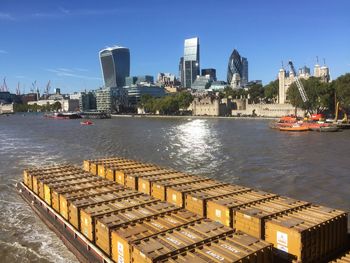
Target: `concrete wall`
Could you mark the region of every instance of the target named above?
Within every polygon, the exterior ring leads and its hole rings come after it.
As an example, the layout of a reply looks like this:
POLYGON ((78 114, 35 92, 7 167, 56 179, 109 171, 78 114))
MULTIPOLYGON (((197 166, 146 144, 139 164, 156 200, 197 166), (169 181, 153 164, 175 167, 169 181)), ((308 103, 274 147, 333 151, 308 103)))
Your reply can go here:
MULTIPOLYGON (((272 117, 279 117, 289 115, 294 115, 295 111, 295 108, 290 104, 247 104, 245 110, 232 110, 232 114, 233 116, 242 115, 251 115, 256 114, 257 116, 272 117)), ((305 112, 304 110, 298 109, 297 112, 298 116, 304 116, 305 112)))
POLYGON ((220 114, 219 100, 218 99, 214 99, 207 97, 209 98, 195 98, 192 103, 191 106, 192 111, 192 115, 199 116, 219 116, 220 114))

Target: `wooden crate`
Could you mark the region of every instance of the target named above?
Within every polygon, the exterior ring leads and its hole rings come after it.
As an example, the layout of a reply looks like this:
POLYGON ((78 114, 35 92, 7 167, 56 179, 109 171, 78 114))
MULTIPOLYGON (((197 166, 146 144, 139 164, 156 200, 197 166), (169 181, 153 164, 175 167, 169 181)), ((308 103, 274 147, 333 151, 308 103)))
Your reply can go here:
POLYGON ((265 233, 265 222, 270 218, 279 214, 286 213, 286 212, 310 205, 310 203, 306 202, 285 197, 278 197, 273 199, 264 201, 257 203, 252 204, 240 208, 235 211, 234 221, 232 224, 234 228, 257 238, 264 239, 265 233))
POLYGON ((23 174, 23 178, 25 185, 27 185, 32 191, 33 189, 33 177, 46 175, 51 176, 49 175, 54 176, 56 173, 61 172, 75 170, 80 169, 76 167, 71 165, 63 165, 61 166, 56 166, 48 167, 40 169, 41 168, 35 169, 30 169, 24 170, 23 174))
POLYGON ((211 180, 206 177, 191 175, 185 178, 171 178, 160 181, 154 182, 151 183, 151 194, 152 196, 161 200, 166 200, 167 198, 167 188, 170 187, 182 185, 187 184, 202 182, 211 180))
POLYGON ((179 228, 161 233, 155 236, 137 241, 132 244, 132 262, 154 262, 172 255, 177 254, 195 247, 200 246, 233 233, 233 229, 227 227, 208 219, 204 219, 191 223, 179 228))
POLYGON ((347 214, 343 211, 333 209, 321 206, 312 205, 307 207, 271 218, 265 224, 265 240, 273 244, 276 250, 281 257, 291 260, 295 260, 305 262, 322 262, 330 255, 344 248, 347 240, 347 214))
POLYGON ((207 217, 213 220, 221 223, 227 226, 232 227, 232 223, 234 220, 234 211, 239 208, 253 203, 259 202, 273 198, 277 198, 277 195, 265 192, 252 190, 247 192, 242 192, 220 197, 213 198, 207 202, 207 217))
POLYGON ((107 169, 111 167, 118 166, 126 166, 131 165, 144 164, 142 163, 137 161, 131 160, 115 160, 117 161, 113 161, 106 163, 99 163, 97 166, 97 175, 105 178, 106 177, 107 169))
POLYGON ((186 210, 178 210, 170 213, 143 220, 127 225, 125 225, 119 228, 115 228, 111 233, 111 255, 112 259, 116 262, 131 262, 131 244, 142 239, 147 238, 172 229, 200 220, 201 218, 197 215, 193 213, 186 210))
MULTIPOLYGON (((108 158, 93 159, 85 160, 83 162, 83 168, 85 171, 90 172, 91 170, 90 168, 91 164, 97 165, 96 164, 96 163, 103 162, 109 162, 115 160, 121 160, 125 158, 119 157, 110 157, 108 158)), ((97 175, 96 173, 95 175, 97 175)))
POLYGON ((37 177, 33 177, 33 190, 37 195, 44 199, 44 193, 45 185, 49 184, 56 183, 73 180, 81 178, 91 177, 95 177, 92 174, 84 172, 83 173, 79 172, 68 172, 66 173, 57 173, 55 177, 50 176, 50 177, 43 176, 37 177))
POLYGON ((184 252, 182 253, 173 255, 165 259, 159 261, 159 262, 176 263, 174 262, 181 263, 194 262, 203 263, 210 262, 214 263, 218 262, 231 262, 252 263, 250 262, 259 263, 269 263, 273 262, 272 244, 252 237, 240 232, 236 232, 221 239, 218 239, 209 243, 184 252))
POLYGON ((168 179, 187 178, 191 178, 192 175, 182 173, 173 171, 167 172, 167 169, 166 172, 160 171, 156 171, 151 174, 149 171, 149 173, 145 173, 141 176, 138 176, 138 185, 137 190, 144 193, 151 195, 151 191, 152 183, 157 183, 155 182, 163 181, 168 179))
POLYGON ((180 207, 184 207, 185 205, 185 195, 191 192, 196 191, 203 189, 206 189, 213 188, 221 186, 222 187, 229 184, 222 183, 218 181, 209 179, 210 180, 199 182, 180 185, 175 186, 167 187, 166 191, 167 201, 175 205, 180 207))
MULTIPOLYGON (((52 201, 53 197, 52 194, 54 190, 71 186, 83 184, 89 182, 100 181, 101 179, 95 176, 85 176, 87 177, 82 177, 67 181, 62 181, 47 183, 43 185, 44 190, 43 192, 39 192, 39 197, 45 201, 48 204, 52 206, 52 201)), ((41 187, 37 188, 40 189, 40 188, 41 187)), ((56 200, 59 201, 59 199, 56 200)))
POLYGON ((142 194, 140 195, 127 197, 106 203, 99 204, 90 206, 80 209, 80 228, 81 233, 85 235, 89 239, 94 242, 95 236, 95 225, 97 218, 105 216, 112 213, 126 209, 140 206, 144 205, 159 202, 152 197, 142 194))
POLYGON ((153 166, 148 166, 141 168, 129 170, 118 171, 117 170, 116 175, 119 179, 119 176, 124 176, 124 185, 133 189, 137 190, 138 188, 138 179, 144 175, 143 173, 152 172, 169 172, 172 170, 165 169, 161 167, 151 165, 153 166))
POLYGON ((246 187, 235 185, 229 185, 225 185, 207 189, 202 189, 197 191, 193 191, 185 194, 185 208, 188 210, 198 214, 199 215, 205 217, 207 216, 206 206, 208 201, 216 197, 225 196, 236 193, 242 192, 246 192, 251 189, 246 187))
POLYGON ((114 229, 130 223, 135 222, 138 220, 144 220, 155 216, 173 211, 177 209, 176 207, 172 205, 161 201, 150 203, 141 206, 137 206, 117 212, 109 214, 107 214, 102 217, 97 218, 95 225, 95 241, 96 245, 100 247, 105 252, 110 255, 111 233, 114 229))
MULTIPOLYGON (((90 189, 97 188, 101 186, 113 185, 113 182, 102 180, 92 180, 90 181, 82 182, 79 184, 68 185, 64 186, 54 189, 49 189, 49 191, 45 191, 45 201, 50 202, 51 202, 51 206, 55 211, 60 212, 60 204, 59 199, 60 201, 60 195, 67 193, 75 192, 86 189, 90 189)), ((93 178, 97 178, 99 177, 95 177, 93 178)))
POLYGON ((90 206, 95 205, 106 203, 123 199, 130 197, 139 196, 143 194, 136 192, 129 189, 125 189, 124 191, 115 191, 107 193, 109 195, 104 197, 103 196, 104 200, 100 202, 94 202, 93 200, 81 199, 76 199, 72 201, 69 202, 69 208, 68 206, 69 215, 68 213, 69 218, 69 222, 78 229, 80 228, 80 212, 81 210, 90 206))

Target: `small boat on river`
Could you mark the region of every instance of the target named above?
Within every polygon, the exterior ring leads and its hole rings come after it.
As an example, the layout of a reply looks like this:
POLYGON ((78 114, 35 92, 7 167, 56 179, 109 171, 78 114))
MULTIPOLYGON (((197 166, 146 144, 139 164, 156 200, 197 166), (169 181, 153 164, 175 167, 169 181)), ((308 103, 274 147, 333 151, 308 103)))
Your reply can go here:
POLYGON ((92 125, 95 123, 91 122, 93 121, 87 120, 79 123, 82 125, 92 125))
POLYGON ((49 114, 44 115, 44 117, 52 119, 77 119, 81 118, 81 115, 79 113, 73 112, 55 112, 57 113, 49 114))
POLYGON ((292 125, 294 126, 284 127, 279 127, 279 130, 282 131, 300 132, 302 132, 309 131, 309 127, 305 126, 297 125, 292 125))

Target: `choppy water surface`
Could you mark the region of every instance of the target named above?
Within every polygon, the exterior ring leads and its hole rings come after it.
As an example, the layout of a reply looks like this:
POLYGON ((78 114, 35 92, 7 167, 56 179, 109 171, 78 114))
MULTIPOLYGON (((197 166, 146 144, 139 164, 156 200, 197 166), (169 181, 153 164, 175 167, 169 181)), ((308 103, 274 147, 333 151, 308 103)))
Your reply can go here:
POLYGON ((118 155, 150 162, 188 172, 199 173, 224 181, 248 186, 349 211, 350 207, 350 131, 335 133, 283 133, 268 128, 268 121, 260 120, 206 119, 180 118, 118 118, 107 120, 96 120, 94 126, 81 126, 79 120, 51 120, 42 118, 41 115, 27 114, 26 115, 0 116, 0 254, 1 262, 77 262, 75 258, 66 248, 56 235, 48 229, 14 191, 13 184, 22 178, 22 170, 27 167, 63 163, 81 164, 84 159, 105 156, 118 155))

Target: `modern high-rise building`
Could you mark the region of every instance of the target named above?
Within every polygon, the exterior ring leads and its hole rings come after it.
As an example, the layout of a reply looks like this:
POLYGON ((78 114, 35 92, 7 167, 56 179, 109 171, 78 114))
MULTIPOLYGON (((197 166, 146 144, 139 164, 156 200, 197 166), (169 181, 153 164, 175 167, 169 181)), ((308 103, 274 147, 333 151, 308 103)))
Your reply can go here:
POLYGON ((242 86, 246 86, 249 81, 248 74, 248 62, 247 58, 243 57, 242 58, 242 78, 241 76, 242 82, 242 86))
POLYGON ((200 64, 199 37, 189 39, 185 39, 184 46, 183 68, 183 74, 182 85, 187 88, 191 88, 191 86, 193 82, 200 73, 200 64))
POLYGON ((130 74, 130 53, 128 48, 117 46, 109 47, 102 50, 99 53, 101 65, 105 86, 106 87, 121 87, 125 86, 125 77, 128 77, 130 74))
POLYGON ((232 86, 234 84, 235 87, 237 87, 237 82, 239 82, 238 85, 239 86, 243 87, 244 86, 248 83, 249 79, 248 78, 248 62, 247 58, 241 57, 237 50, 235 49, 234 49, 229 59, 228 65, 227 76, 227 80, 228 84, 232 86))
POLYGON ((182 86, 183 88, 184 86, 184 58, 182 57, 180 58, 179 67, 179 79, 182 86))
POLYGON ((209 75, 210 79, 213 79, 211 80, 215 81, 217 80, 216 75, 216 69, 210 68, 206 68, 208 69, 202 69, 201 71, 201 75, 204 76, 209 75))

